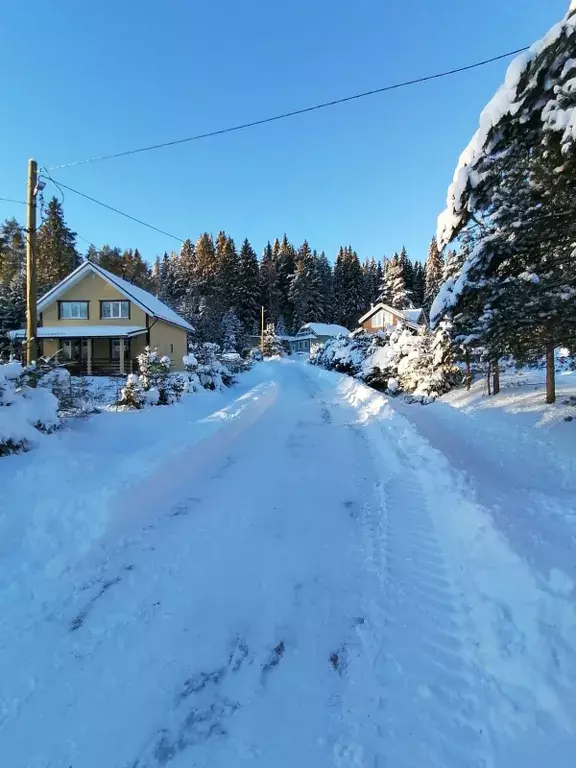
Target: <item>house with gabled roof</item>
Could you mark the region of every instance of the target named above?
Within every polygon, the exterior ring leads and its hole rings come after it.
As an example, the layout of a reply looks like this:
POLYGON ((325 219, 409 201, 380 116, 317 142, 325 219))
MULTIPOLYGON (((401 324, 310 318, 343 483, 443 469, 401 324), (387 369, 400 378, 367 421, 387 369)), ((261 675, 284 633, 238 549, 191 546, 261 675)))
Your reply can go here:
MULTIPOLYGON (((137 357, 148 345, 171 359, 174 370, 183 370, 182 357, 187 354, 187 334, 193 330, 191 325, 152 294, 107 271, 95 263, 86 261, 38 300, 38 341, 42 355, 51 356, 59 352, 61 359, 73 372, 91 374, 123 374, 135 370, 137 357)), ((10 332, 14 339, 25 339, 25 329, 10 332)))
POLYGON ((419 308, 401 309, 397 309, 381 302, 371 307, 369 311, 359 319, 359 325, 366 330, 370 332, 377 332, 401 324, 416 331, 427 326, 427 320, 423 309, 419 308))
POLYGON ((303 325, 299 330, 295 336, 289 338, 290 349, 293 354, 300 352, 309 353, 313 345, 325 343, 328 339, 342 335, 348 336, 350 332, 345 327, 335 324, 309 322, 303 325))

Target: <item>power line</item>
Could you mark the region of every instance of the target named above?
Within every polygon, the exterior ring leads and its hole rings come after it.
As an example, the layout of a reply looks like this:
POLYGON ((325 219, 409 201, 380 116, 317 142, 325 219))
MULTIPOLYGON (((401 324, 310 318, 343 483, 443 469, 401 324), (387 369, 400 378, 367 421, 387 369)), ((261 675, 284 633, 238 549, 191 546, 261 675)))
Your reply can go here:
POLYGON ((20 204, 26 205, 26 202, 24 201, 17 200, 8 198, 0 197, 0 201, 11 203, 20 204))
POLYGON ((55 184, 68 190, 73 193, 78 195, 90 201, 148 228, 183 243, 183 239, 176 236, 137 218, 130 215, 118 209, 68 186, 62 182, 51 179, 55 184))
POLYGON ((442 78, 474 69, 518 54, 528 50, 528 46, 519 49, 495 56, 472 64, 427 76, 405 81, 326 102, 284 113, 270 117, 180 139, 111 154, 94 157, 65 164, 51 166, 49 170, 55 170, 106 160, 114 159, 158 149, 231 133, 319 110, 370 96, 442 78))

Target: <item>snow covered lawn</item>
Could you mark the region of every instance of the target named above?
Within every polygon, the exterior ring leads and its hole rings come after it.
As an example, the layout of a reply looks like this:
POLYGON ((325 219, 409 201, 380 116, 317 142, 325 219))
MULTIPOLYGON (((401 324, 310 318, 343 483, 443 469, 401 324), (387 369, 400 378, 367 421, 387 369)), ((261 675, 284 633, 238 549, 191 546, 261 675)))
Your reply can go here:
POLYGON ((531 768, 572 766, 576 737, 576 633, 573 505, 576 482, 561 450, 545 461, 541 444, 514 437, 506 423, 497 440, 495 422, 471 438, 473 415, 441 401, 423 408, 392 401, 352 379, 295 361, 279 360, 259 364, 226 394, 191 396, 176 406, 126 414, 104 414, 44 440, 36 451, 0 461, 0 554, 3 578, 0 595, 0 739, 2 762, 11 768, 188 768, 192 766, 276 768, 531 768))

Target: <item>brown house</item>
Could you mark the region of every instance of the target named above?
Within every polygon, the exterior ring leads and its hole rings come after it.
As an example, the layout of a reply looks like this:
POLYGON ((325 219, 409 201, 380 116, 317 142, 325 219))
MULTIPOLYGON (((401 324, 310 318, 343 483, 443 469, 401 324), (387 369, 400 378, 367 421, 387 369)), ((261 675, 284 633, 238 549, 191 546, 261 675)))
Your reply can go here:
MULTIPOLYGON (((90 262, 85 262, 40 299, 37 306, 39 316, 38 339, 42 354, 48 357, 60 351, 61 360, 73 371, 89 374, 124 374, 134 369, 136 357, 149 345, 172 360, 174 370, 183 370, 182 357, 187 354, 187 333, 193 330, 191 325, 151 294, 90 262)), ((24 339, 26 333, 23 329, 10 334, 15 338, 24 339)))
POLYGON ((359 321, 359 325, 366 330, 370 332, 374 332, 398 325, 400 323, 414 330, 418 330, 423 327, 426 327, 427 323, 423 308, 398 310, 381 302, 372 307, 359 321))

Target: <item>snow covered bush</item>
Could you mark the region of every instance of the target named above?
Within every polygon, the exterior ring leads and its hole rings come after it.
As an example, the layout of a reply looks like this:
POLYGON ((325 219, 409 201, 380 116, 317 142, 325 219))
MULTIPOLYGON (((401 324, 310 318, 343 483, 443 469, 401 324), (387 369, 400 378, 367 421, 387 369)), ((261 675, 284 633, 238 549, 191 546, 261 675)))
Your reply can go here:
POLYGON ((353 376, 376 388, 394 395, 402 393, 412 393, 427 402, 444 393, 461 381, 461 370, 451 362, 450 346, 439 331, 433 334, 426 330, 417 334, 407 328, 397 327, 389 331, 380 331, 374 335, 361 329, 350 336, 331 339, 311 354, 310 363, 353 376))
POLYGON ((250 362, 254 363, 255 362, 260 362, 263 360, 263 356, 261 350, 258 348, 252 348, 254 349, 250 350, 249 357, 250 362))
POLYGON ((348 336, 340 336, 331 338, 324 344, 314 345, 310 354, 309 362, 318 366, 355 376, 361 372, 362 364, 375 337, 380 337, 380 334, 371 334, 361 329, 348 336))
POLYGON ((262 353, 264 358, 268 358, 278 356, 283 356, 285 352, 284 346, 281 340, 277 335, 273 324, 268 324, 264 332, 262 353))
POLYGON ((117 404, 128 408, 141 409, 144 405, 146 401, 144 390, 143 390, 138 376, 132 373, 128 375, 126 383, 122 389, 120 394, 120 398, 117 404))
POLYGON ((183 363, 186 371, 187 385, 187 391, 190 393, 195 393, 200 391, 202 387, 198 373, 198 368, 199 364, 197 358, 190 352, 183 357, 183 363))
POLYGON ((245 359, 238 353, 228 353, 224 352, 220 357, 220 361, 228 370, 232 376, 248 371, 252 367, 252 363, 250 359, 245 359))
POLYGON ((146 395, 146 401, 152 405, 168 405, 177 399, 171 378, 171 359, 166 356, 160 356, 157 349, 152 350, 147 346, 144 351, 137 358, 140 371, 140 383, 146 395))
POLYGON ((45 388, 28 387, 27 378, 30 374, 30 369, 24 369, 18 361, 0 365, 0 456, 28 449, 37 439, 39 431, 48 433, 54 431, 60 424, 58 413, 58 402, 55 396, 45 388))
POLYGON ((203 388, 210 390, 214 390, 221 389, 225 386, 230 386, 233 382, 233 377, 228 369, 217 357, 220 351, 219 345, 208 342, 194 346, 193 353, 197 361, 197 367, 196 372, 203 388))

